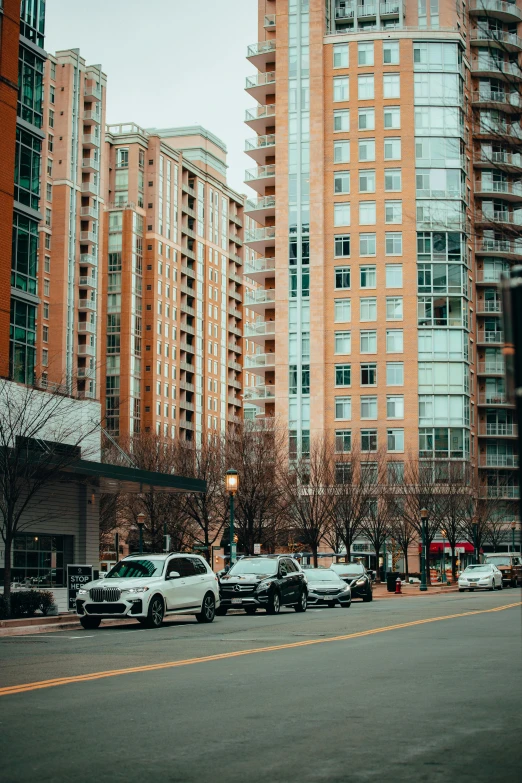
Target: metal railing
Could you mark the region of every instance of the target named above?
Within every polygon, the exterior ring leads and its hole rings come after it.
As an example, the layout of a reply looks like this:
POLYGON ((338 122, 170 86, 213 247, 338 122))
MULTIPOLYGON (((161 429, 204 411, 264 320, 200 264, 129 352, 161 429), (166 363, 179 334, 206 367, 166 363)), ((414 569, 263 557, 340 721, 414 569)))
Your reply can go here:
POLYGON ((498 393, 490 392, 479 392, 478 398, 479 404, 494 405, 508 405, 509 403, 507 398, 505 394, 497 392, 498 393))
POLYGON ((84 265, 97 266, 97 258, 95 255, 87 253, 88 254, 80 254, 79 261, 80 265, 84 265))
POLYGON ((276 142, 276 138, 275 134, 265 134, 267 135, 258 136, 253 139, 246 140, 245 145, 245 152, 247 152, 274 146, 276 142))
POLYGON ((246 338, 257 336, 267 336, 273 337, 275 334, 275 321, 263 321, 261 322, 255 322, 245 323, 244 334, 246 338))
POLYGON ((357 5, 357 17, 364 17, 375 16, 377 7, 376 4, 371 4, 370 3, 363 5, 357 5))
POLYGON ((483 455, 479 455, 479 465, 482 467, 518 467, 518 455, 514 454, 500 454, 488 453, 483 455))
POLYGON ((87 321, 78 321, 78 333, 82 334, 87 333, 96 334, 96 325, 87 321))
POLYGON ((498 61, 492 58, 485 59, 473 58, 471 62, 471 68, 473 71, 486 72, 495 72, 522 77, 522 70, 520 66, 515 63, 498 61))
POLYGON ((260 400, 275 400, 275 386, 271 385, 259 385, 261 386, 247 387, 245 388, 243 397, 244 401, 257 399, 260 400))
POLYGON ((252 368, 275 367, 275 353, 268 353, 264 354, 257 354, 244 357, 244 363, 245 369, 252 368))
POLYGON ((245 170, 245 181, 251 181, 266 178, 274 177, 276 172, 276 168, 275 164, 271 164, 263 166, 259 166, 253 169, 245 170))
POLYGON ((257 258, 253 260, 245 262, 245 275, 249 275, 264 272, 275 272, 275 258, 257 258))
POLYGON ((499 374, 503 375, 505 372, 505 363, 501 360, 496 362, 492 361, 478 362, 478 372, 482 374, 499 374))
POLYGON ((482 330, 478 332, 478 341, 482 343, 502 344, 504 340, 504 334, 502 330, 488 331, 482 330))
POLYGON ((505 436, 516 436, 518 433, 517 425, 513 422, 480 422, 478 430, 479 435, 502 437, 505 436))
POLYGON ((496 313, 500 314, 502 311, 502 302, 499 300, 487 300, 483 301, 477 301, 477 313, 496 313))
POLYGON ((80 234, 80 242, 88 242, 97 243, 97 234, 91 231, 81 231, 80 234))
POLYGON ((276 41, 274 39, 258 42, 248 46, 247 51, 247 58, 248 58, 263 54, 275 53, 276 47, 276 41))
POLYGON ((262 304, 271 304, 275 303, 275 296, 276 294, 275 289, 258 289, 254 291, 246 291, 244 302, 246 307, 262 304))
POLYGON ((255 121, 256 120, 270 117, 274 117, 276 113, 276 108, 275 104, 265 104, 267 105, 262 105, 246 110, 245 115, 245 122, 255 121))
POLYGON ((472 94, 472 99, 474 103, 488 102, 498 103, 516 108, 521 107, 521 102, 519 94, 515 92, 508 93, 501 91, 496 91, 483 89, 479 91, 474 91, 472 94))
POLYGON ((520 490, 518 486, 505 485, 507 486, 488 486, 483 488, 482 496, 487 498, 510 499, 518 499, 520 496, 520 490))
POLYGON ((486 253, 495 252, 505 254, 513 254, 522 255, 522 240, 505 240, 484 238, 476 241, 476 252, 486 253))
POLYGON ((263 196, 256 199, 248 199, 245 203, 245 211, 250 212, 259 210, 263 210, 271 208, 275 208, 276 204, 275 196, 263 196))
POLYGON ((475 188, 475 192, 479 191, 496 194, 516 195, 522 197, 522 184, 518 182, 506 181, 484 181, 481 179, 476 182, 475 188))
POLYGON ((246 78, 245 89, 249 89, 275 83, 276 75, 276 71, 268 71, 270 72, 260 73, 246 78))
POLYGON ((260 241, 265 241, 275 239, 276 235, 276 230, 275 226, 269 226, 265 227, 247 230, 245 233, 245 243, 252 243, 260 241))

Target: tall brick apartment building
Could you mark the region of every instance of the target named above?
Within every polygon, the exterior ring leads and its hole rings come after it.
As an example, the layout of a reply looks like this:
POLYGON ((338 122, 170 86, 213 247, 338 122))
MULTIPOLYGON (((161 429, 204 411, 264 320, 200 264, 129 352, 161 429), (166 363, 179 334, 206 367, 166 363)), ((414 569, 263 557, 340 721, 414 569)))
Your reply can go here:
POLYGON ((258 165, 246 177, 259 196, 247 202, 245 212, 263 226, 245 237, 256 253, 246 272, 265 287, 246 300, 259 317, 249 329, 265 352, 246 361, 261 381, 246 390, 250 401, 288 424, 290 455, 306 454, 313 436, 331 434, 340 453, 356 446, 366 453, 384 448, 399 467, 410 453, 429 460, 470 462, 479 473, 484 497, 507 502, 506 523, 516 514, 513 499, 518 498, 516 424, 505 396, 499 280, 502 271, 522 259, 522 187, 520 69, 522 4, 495 0, 394 2, 331 0, 259 0, 259 37, 246 52, 254 73, 245 86, 257 105, 247 113, 246 123, 257 135, 247 140, 246 151, 258 165))

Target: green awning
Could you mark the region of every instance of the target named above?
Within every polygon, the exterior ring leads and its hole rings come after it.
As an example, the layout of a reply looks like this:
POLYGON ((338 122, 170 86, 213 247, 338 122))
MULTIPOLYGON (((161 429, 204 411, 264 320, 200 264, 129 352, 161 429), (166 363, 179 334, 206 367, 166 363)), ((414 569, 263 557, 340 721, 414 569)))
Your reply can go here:
POLYGON ((94 462, 80 459, 63 468, 64 472, 86 477, 96 479, 102 492, 109 493, 146 493, 151 491, 173 493, 202 493, 206 491, 206 482, 202 480, 175 475, 150 471, 124 466, 94 462))

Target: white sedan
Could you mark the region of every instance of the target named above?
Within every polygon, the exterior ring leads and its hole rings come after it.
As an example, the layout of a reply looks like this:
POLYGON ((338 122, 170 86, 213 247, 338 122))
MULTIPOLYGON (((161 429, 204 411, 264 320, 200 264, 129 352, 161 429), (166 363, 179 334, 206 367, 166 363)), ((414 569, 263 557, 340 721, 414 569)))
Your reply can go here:
POLYGON ((500 590, 503 588, 501 572, 496 566, 487 564, 469 565, 460 575, 458 581, 459 593, 467 589, 471 591, 478 589, 487 589, 493 591, 495 588, 500 590))

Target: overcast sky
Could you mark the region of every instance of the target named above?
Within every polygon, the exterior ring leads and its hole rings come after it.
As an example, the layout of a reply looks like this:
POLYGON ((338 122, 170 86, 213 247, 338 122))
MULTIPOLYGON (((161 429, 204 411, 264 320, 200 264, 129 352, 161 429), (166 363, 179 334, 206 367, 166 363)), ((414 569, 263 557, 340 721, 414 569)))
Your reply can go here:
POLYGON ((111 123, 132 121, 143 127, 169 127, 200 124, 207 128, 224 141, 228 149, 228 183, 238 192, 250 192, 243 183, 244 170, 256 164, 243 153, 245 137, 256 135, 243 123, 245 109, 256 103, 244 90, 245 77, 256 71, 245 58, 247 46, 257 40, 257 0, 88 0, 47 0, 45 49, 52 54, 61 49, 78 48, 88 64, 101 64, 108 77, 107 104, 107 122, 111 123))

